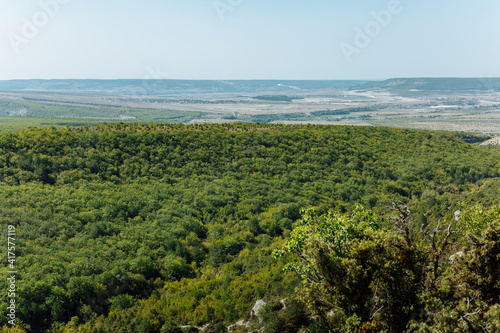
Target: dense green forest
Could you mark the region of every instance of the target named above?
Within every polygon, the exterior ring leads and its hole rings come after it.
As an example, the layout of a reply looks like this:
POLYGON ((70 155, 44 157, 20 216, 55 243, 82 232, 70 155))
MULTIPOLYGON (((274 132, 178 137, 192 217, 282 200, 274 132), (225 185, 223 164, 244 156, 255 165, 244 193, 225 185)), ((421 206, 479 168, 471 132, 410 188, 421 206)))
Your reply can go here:
MULTIPOLYGON (((282 268, 290 266, 290 257, 271 254, 292 240, 305 217, 301 213, 301 208, 313 206, 318 217, 330 210, 339 216, 352 214, 353 204, 362 205, 381 221, 377 228, 360 230, 350 242, 360 237, 374 244, 390 238, 391 218, 395 216, 391 201, 409 207, 411 213, 404 223, 415 242, 425 243, 439 221, 455 225, 455 211, 481 204, 488 208, 500 202, 500 149, 492 147, 478 147, 462 141, 460 135, 450 133, 367 127, 249 124, 204 125, 106 124, 94 126, 39 129, 0 133, 0 227, 5 238, 9 225, 16 227, 16 280, 17 328, 11 329, 6 316, 0 317, 1 332, 170 332, 195 331, 206 324, 205 332, 224 332, 226 327, 242 319, 249 320, 250 309, 261 298, 268 303, 262 313, 265 332, 326 332, 319 310, 299 290, 311 290, 301 281, 305 276, 282 268), (278 301, 287 298, 286 309, 278 301)), ((338 317, 349 321, 351 331, 397 331, 398 327, 363 325, 364 316, 351 309, 338 317)), ((480 238, 486 224, 462 229, 480 238)), ((7 251, 1 250, 2 276, 7 276, 7 251)), ((0 295, 2 313, 7 313, 7 292, 0 295)), ((8 291, 8 280, 1 279, 0 290, 8 291)), ((255 327, 238 327, 235 332, 252 331, 255 327)), ((427 332, 420 322, 413 330, 427 332)), ((388 259, 399 255, 388 251, 388 259)), ((426 253, 415 250, 420 259, 426 253)))

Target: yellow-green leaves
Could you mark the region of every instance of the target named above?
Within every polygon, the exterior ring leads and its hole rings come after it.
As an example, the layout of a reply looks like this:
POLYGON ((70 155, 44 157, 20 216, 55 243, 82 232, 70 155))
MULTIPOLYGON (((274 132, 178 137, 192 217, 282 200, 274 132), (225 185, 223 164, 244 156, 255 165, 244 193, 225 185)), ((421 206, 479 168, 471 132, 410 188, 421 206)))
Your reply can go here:
POLYGON ((320 216, 314 208, 301 209, 302 219, 296 223, 288 241, 282 249, 273 251, 273 257, 278 258, 288 254, 296 255, 295 261, 286 265, 284 270, 291 271, 295 271, 301 275, 305 275, 311 272, 311 265, 316 260, 313 252, 317 249, 327 249, 335 257, 343 257, 346 249, 352 240, 360 237, 362 238, 371 231, 379 229, 379 224, 373 212, 364 208, 362 205, 355 204, 352 211, 344 214, 336 211, 330 211, 320 216))
POLYGON ((458 226, 461 229, 465 232, 468 232, 476 236, 480 236, 483 231, 488 227, 499 226, 500 224, 500 205, 493 206, 489 208, 485 208, 483 205, 479 204, 471 207, 466 207, 463 203, 461 206, 461 211, 457 212, 458 226))

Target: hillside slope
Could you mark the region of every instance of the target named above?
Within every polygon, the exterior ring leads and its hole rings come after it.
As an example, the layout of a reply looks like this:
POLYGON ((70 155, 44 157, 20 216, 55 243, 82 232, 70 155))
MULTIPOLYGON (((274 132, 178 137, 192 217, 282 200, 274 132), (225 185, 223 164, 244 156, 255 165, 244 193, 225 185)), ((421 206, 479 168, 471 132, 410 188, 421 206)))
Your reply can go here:
MULTIPOLYGON (((283 262, 272 259, 270 254, 289 235, 293 223, 300 218, 299 208, 316 205, 321 212, 332 207, 347 212, 354 203, 362 203, 382 214, 388 213, 384 206, 392 199, 410 202, 415 210, 416 229, 428 228, 440 218, 453 218, 453 206, 471 190, 471 200, 482 200, 472 189, 499 176, 500 158, 498 150, 474 147, 447 133, 367 127, 297 126, 250 124, 202 125, 118 125, 62 129, 36 129, 0 134, 0 223, 2 230, 13 224, 17 231, 18 319, 31 327, 30 332, 61 331, 73 332, 80 325, 79 332, 159 332, 164 325, 227 325, 245 316, 257 299, 279 299, 291 294, 298 282, 294 274, 282 272, 283 262)), ((7 295, 2 293, 0 309, 7 310, 7 295)), ((0 282, 2 290, 8 289, 6 280, 0 282)), ((1 252, 0 260, 6 263, 6 253, 1 252)), ((0 318, 1 327, 8 318, 0 318)))

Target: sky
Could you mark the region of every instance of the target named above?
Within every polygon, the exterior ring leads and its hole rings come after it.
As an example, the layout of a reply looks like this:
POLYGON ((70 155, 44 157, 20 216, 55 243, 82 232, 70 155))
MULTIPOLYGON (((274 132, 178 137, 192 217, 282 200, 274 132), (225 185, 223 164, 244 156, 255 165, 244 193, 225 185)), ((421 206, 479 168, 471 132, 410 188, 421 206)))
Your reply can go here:
POLYGON ((500 1, 496 0, 352 0, 142 0, 0 0, 0 80, 17 79, 257 79, 325 80, 364 79, 375 80, 399 77, 500 77, 500 1))

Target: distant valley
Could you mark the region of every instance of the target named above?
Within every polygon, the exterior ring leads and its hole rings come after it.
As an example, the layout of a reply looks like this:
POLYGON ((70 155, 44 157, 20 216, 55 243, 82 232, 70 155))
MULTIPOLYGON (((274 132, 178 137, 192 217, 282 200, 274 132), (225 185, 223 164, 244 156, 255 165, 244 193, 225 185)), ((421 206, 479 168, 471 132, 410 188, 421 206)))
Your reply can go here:
POLYGON ((500 135, 500 78, 396 78, 383 81, 294 81, 272 80, 61 80, 22 80, 0 81, 0 130, 24 128, 31 126, 56 126, 97 124, 105 122, 124 122, 155 123, 172 122, 185 124, 243 122, 298 124, 306 123, 340 125, 382 126, 406 128, 459 131, 496 136, 500 135))

